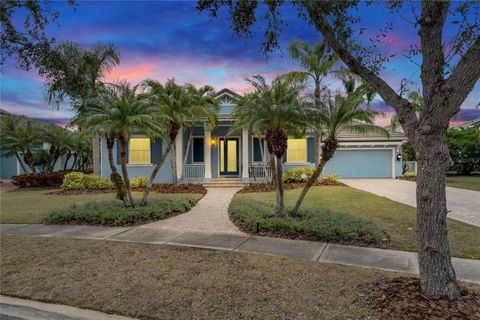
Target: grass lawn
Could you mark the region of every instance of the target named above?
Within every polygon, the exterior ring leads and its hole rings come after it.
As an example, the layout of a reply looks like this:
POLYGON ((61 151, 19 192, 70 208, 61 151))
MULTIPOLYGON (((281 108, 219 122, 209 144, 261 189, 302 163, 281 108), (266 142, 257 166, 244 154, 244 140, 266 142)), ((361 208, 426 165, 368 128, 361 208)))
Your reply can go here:
MULTIPOLYGON (((1 207, 0 223, 41 223, 50 211, 67 207, 74 204, 79 204, 93 201, 104 200, 115 200, 115 193, 68 195, 63 195, 47 194, 54 190, 50 189, 48 190, 27 190, 0 192, 1 207)), ((182 199, 189 198, 199 199, 202 195, 200 194, 167 194, 151 193, 152 198, 182 199)), ((134 193, 134 197, 140 198, 141 193, 134 193)))
POLYGON ((331 264, 310 263, 287 258, 198 249, 154 245, 51 238, 1 237, 1 294, 68 305, 141 318, 156 319, 351 319, 376 318, 366 306, 360 287, 381 277, 398 276, 399 274, 331 264))
MULTIPOLYGON (((368 218, 376 222, 380 229, 386 232, 390 237, 389 248, 410 251, 416 251, 415 227, 416 223, 416 212, 415 208, 395 202, 383 197, 348 187, 313 187, 307 195, 302 207, 306 209, 321 208, 338 212, 345 212, 355 217, 368 218)), ((463 223, 448 219, 449 237, 452 254, 458 257, 480 259, 480 228, 463 223)), ((243 203, 234 203, 239 202, 245 203, 245 209, 252 205, 252 200, 274 203, 275 199, 275 193, 245 193, 235 195, 231 206, 241 207, 243 203)), ((286 206, 293 206, 301 189, 286 191, 286 206)))
POLYGON ((446 181, 447 186, 452 187, 471 190, 478 191, 480 191, 480 176, 447 176, 446 181))

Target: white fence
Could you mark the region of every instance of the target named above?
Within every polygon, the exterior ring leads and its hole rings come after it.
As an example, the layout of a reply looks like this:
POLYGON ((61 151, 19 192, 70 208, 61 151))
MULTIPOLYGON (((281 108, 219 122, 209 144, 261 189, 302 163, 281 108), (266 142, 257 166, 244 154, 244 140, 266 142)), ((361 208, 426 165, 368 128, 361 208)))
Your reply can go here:
POLYGON ((205 175, 205 168, 204 164, 187 164, 184 169, 184 174, 183 179, 188 180, 197 180, 204 179, 205 175))
POLYGON ((259 180, 264 181, 267 176, 269 180, 271 180, 272 174, 271 168, 269 163, 266 166, 266 172, 262 164, 258 164, 254 163, 256 164, 250 164, 248 169, 249 173, 249 177, 254 179, 254 181, 259 180))
POLYGON ((415 172, 413 173, 417 174, 417 162, 415 161, 408 161, 406 162, 405 163, 407 168, 407 172, 415 172))

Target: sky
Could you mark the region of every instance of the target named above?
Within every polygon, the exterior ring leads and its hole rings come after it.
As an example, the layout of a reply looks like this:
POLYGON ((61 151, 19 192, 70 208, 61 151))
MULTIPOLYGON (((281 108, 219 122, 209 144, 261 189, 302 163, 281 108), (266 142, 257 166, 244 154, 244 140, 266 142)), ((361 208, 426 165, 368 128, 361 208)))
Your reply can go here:
MULTIPOLYGON (((258 73, 269 79, 286 72, 300 69, 297 62, 289 57, 287 49, 289 43, 296 39, 313 42, 321 40, 321 35, 309 24, 297 17, 295 9, 288 4, 281 9, 286 24, 282 28, 279 49, 267 56, 261 52, 265 24, 260 20, 252 29, 252 35, 248 38, 234 36, 228 17, 228 11, 222 9, 217 19, 211 19, 206 12, 198 13, 195 1, 151 1, 147 2, 113 1, 80 1, 73 7, 63 2, 51 2, 52 7, 60 12, 59 22, 48 26, 47 33, 58 41, 74 41, 86 48, 100 42, 109 42, 115 45, 121 55, 121 64, 105 77, 106 81, 126 80, 134 84, 148 78, 164 81, 173 77, 180 83, 189 82, 199 85, 212 84, 217 91, 228 88, 240 94, 252 90, 245 80, 258 73)), ((418 35, 412 24, 412 17, 410 9, 390 14, 382 6, 365 7, 361 5, 359 13, 363 20, 356 28, 365 27, 366 31, 360 41, 364 43, 388 22, 392 22, 395 28, 386 37, 382 37, 379 48, 395 55, 384 67, 380 74, 395 90, 399 90, 401 79, 411 80, 410 89, 417 90, 420 84, 418 59, 413 62, 404 56, 411 44, 418 44, 418 35)), ((74 114, 67 104, 57 109, 46 104, 44 80, 38 76, 36 70, 24 71, 18 69, 13 59, 7 59, 2 71, 0 93, 1 108, 13 113, 65 125, 74 114)), ((480 84, 477 84, 462 106, 461 112, 451 123, 457 125, 480 116, 480 109, 476 108, 480 98, 480 84)), ((393 109, 387 105, 377 96, 372 104, 374 108, 385 113, 375 121, 381 125, 388 125, 393 109)), ((338 79, 329 76, 323 83, 333 90, 339 90, 341 85, 338 79)), ((444 32, 446 38, 453 35, 455 25, 447 23, 444 32)))

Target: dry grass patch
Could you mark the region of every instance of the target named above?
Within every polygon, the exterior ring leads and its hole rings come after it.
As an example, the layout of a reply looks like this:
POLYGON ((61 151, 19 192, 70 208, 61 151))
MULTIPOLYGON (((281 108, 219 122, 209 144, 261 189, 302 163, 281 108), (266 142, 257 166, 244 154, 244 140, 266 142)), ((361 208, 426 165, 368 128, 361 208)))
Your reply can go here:
POLYGON ((362 290, 368 284, 381 278, 399 274, 337 265, 304 262, 293 259, 267 256, 155 245, 49 238, 3 237, 1 255, 1 294, 37 300, 65 304, 146 319, 349 319, 378 319, 368 307, 362 290))

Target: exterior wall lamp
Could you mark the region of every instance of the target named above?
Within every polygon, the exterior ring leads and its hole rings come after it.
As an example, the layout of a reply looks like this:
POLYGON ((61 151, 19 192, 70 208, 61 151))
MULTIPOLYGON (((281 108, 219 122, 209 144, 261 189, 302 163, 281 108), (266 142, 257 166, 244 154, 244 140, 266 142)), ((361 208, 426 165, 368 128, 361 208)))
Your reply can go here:
POLYGON ((402 154, 398 153, 396 157, 397 161, 400 161, 402 158, 402 154))
POLYGON ((216 142, 216 138, 214 137, 212 137, 210 143, 212 148, 215 148, 217 143, 216 142))

